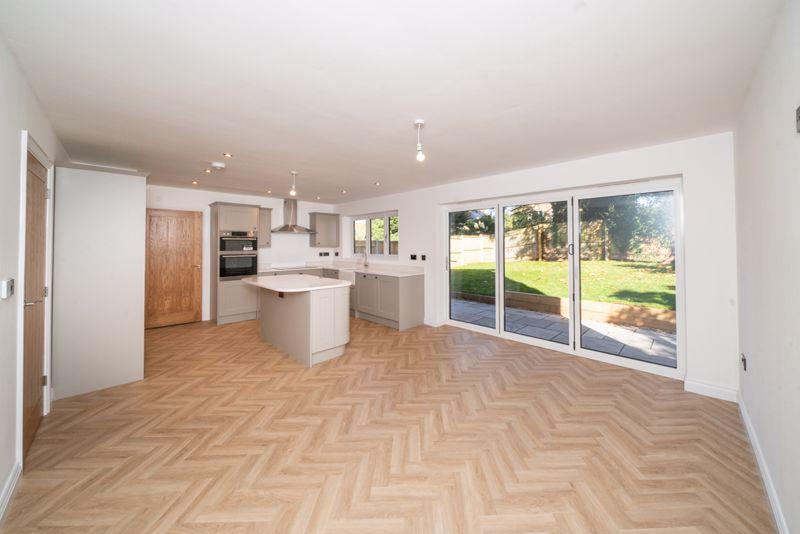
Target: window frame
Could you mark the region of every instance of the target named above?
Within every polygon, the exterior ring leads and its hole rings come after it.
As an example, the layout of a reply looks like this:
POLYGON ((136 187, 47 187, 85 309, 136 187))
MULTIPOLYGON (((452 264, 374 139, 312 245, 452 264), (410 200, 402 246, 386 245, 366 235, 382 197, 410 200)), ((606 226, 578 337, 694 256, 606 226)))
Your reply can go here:
POLYGON ((371 256, 375 256, 391 258, 399 258, 400 253, 399 236, 399 216, 397 210, 388 211, 352 216, 351 234, 353 238, 353 245, 352 249, 353 255, 359 257, 364 255, 365 253, 371 256), (383 252, 379 253, 371 251, 372 242, 371 229, 371 219, 383 219, 384 225, 383 252), (361 221, 364 221, 366 230, 364 252, 358 252, 356 248, 356 238, 355 240, 356 224, 361 221), (391 254, 390 221, 393 217, 397 219, 398 236, 396 253, 391 254))

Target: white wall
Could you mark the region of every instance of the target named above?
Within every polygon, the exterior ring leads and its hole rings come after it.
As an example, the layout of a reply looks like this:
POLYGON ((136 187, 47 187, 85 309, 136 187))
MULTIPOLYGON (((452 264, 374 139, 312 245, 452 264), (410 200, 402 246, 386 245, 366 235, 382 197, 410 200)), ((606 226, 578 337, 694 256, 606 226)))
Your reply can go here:
POLYGON ((800 200, 800 136, 795 127, 795 111, 800 104, 800 0, 791 0, 786 4, 749 91, 735 131, 739 267, 739 293, 740 347, 747 357, 748 369, 741 373, 741 404, 761 466, 768 492, 784 532, 800 532, 800 459, 797 448, 800 437, 800 339, 796 331, 800 322, 800 266, 800 226, 797 207, 800 200))
MULTIPOLYGON (((210 317, 210 279, 211 275, 210 250, 209 204, 216 201, 259 205, 266 208, 272 208, 272 227, 283 225, 283 199, 263 196, 224 193, 199 189, 179 188, 149 185, 147 189, 147 208, 203 211, 203 249, 202 318, 207 321, 210 317)), ((271 234, 272 243, 271 247, 259 250, 259 268, 264 269, 274 262, 288 262, 323 261, 333 259, 335 249, 309 247, 309 237, 305 235, 271 234), (329 252, 331 256, 324 258, 319 256, 318 252, 329 252)), ((309 221, 308 212, 335 212, 333 205, 298 201, 298 224, 308 227, 309 221)))
POLYGON ((3 511, 19 470, 21 459, 21 451, 18 446, 20 438, 16 428, 19 409, 17 385, 18 331, 21 327, 22 274, 19 269, 21 167, 22 159, 21 132, 26 129, 51 159, 59 160, 65 159, 65 153, 39 103, 0 35, 0 183, 2 190, 0 197, 0 279, 13 278, 17 280, 17 290, 12 298, 0 301, 0 516, 3 511))
POLYGON ((144 177, 60 167, 56 168, 53 300, 53 381, 55 398, 61 398, 142 379, 144 368, 144 285, 145 263, 145 211, 146 185, 144 177))
MULTIPOLYGON (((426 269, 425 321, 429 324, 440 324, 446 319, 446 302, 444 298, 444 259, 447 250, 443 235, 445 220, 442 204, 666 176, 683 175, 685 237, 684 242, 685 262, 687 389, 734 400, 738 386, 737 355, 737 289, 734 193, 733 140, 731 132, 692 139, 529 169, 339 205, 336 209, 345 216, 394 209, 399 210, 400 264, 424 265, 426 269), (428 255, 427 262, 407 260, 411 253, 428 255)), ((349 226, 343 219, 343 251, 352 250, 349 226)), ((381 262, 380 258, 372 257, 371 262, 381 262)))

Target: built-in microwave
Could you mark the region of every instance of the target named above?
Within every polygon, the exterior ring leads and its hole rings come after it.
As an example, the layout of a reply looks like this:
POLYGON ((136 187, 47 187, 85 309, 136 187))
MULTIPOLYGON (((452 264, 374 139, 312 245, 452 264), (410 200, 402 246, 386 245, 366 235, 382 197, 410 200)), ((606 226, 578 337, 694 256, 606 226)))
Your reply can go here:
POLYGON ((220 236, 219 248, 220 252, 252 252, 257 250, 257 238, 253 237, 220 236))
POLYGON ((219 275, 220 279, 240 278, 246 276, 256 275, 258 271, 257 262, 257 254, 220 254, 219 259, 219 275))

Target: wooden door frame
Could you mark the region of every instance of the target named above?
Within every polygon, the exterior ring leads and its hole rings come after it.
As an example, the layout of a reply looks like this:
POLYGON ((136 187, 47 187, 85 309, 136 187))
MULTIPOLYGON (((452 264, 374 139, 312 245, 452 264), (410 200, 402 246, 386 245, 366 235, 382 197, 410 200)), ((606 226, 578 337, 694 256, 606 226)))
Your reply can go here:
POLYGON ((54 162, 39 145, 26 129, 21 131, 20 174, 20 202, 18 258, 18 273, 15 285, 15 294, 17 301, 17 362, 16 395, 17 408, 16 419, 16 464, 12 473, 16 473, 15 478, 19 476, 23 462, 23 432, 24 400, 23 395, 24 373, 24 296, 26 264, 25 260, 27 225, 27 157, 29 151, 47 170, 47 188, 51 193, 46 201, 46 221, 45 284, 49 292, 45 300, 45 311, 43 369, 48 385, 44 387, 43 398, 43 415, 47 415, 50 411, 52 400, 52 376, 51 363, 52 341, 52 277, 53 243, 53 194, 54 162))

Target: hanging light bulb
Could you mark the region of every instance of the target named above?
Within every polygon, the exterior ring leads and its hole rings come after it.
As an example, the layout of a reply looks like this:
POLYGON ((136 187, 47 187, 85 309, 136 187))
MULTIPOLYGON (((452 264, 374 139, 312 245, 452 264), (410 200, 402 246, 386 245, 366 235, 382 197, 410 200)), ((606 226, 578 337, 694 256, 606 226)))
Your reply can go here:
POLYGON ((297 171, 291 171, 292 179, 292 186, 290 191, 289 194, 293 197, 297 195, 296 186, 296 177, 298 173, 297 171))
POLYGON ((419 163, 425 161, 426 157, 425 153, 423 151, 423 147, 421 143, 420 136, 420 132, 425 123, 424 119, 417 119, 414 123, 417 129, 417 148, 416 159, 419 163))

